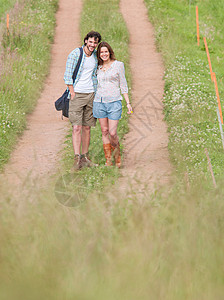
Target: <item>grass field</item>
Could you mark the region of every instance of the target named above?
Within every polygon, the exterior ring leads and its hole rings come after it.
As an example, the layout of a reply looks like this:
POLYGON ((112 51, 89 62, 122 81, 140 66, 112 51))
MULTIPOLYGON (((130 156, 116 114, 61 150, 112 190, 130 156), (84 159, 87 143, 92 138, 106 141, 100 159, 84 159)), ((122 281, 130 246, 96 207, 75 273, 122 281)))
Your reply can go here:
POLYGON ((157 1, 145 0, 148 10, 150 20, 154 23, 157 46, 162 53, 166 67, 165 82, 165 93, 164 100, 166 120, 169 126, 170 136, 169 146, 171 157, 179 172, 183 173, 187 172, 192 182, 198 177, 205 178, 210 178, 204 149, 207 148, 209 153, 216 178, 223 180, 224 154, 216 111, 217 103, 214 85, 211 80, 203 38, 206 37, 210 53, 213 70, 216 74, 222 106, 224 108, 224 86, 223 82, 224 72, 223 66, 224 60, 223 52, 224 36, 221 29, 224 24, 223 11, 224 13, 224 2, 219 0, 215 2, 207 1, 171 1, 159 0, 157 1), (196 15, 195 10, 197 4, 199 11, 200 41, 200 47, 197 46, 196 31, 196 15))
POLYGON ((11 8, 12 8, 14 4, 15 4, 17 0, 1 0, 0 7, 0 20, 2 17, 3 19, 2 18, 3 23, 5 21, 6 23, 6 19, 3 18, 4 16, 6 11, 7 11, 11 8))
MULTIPOLYGON (((119 192, 113 189, 100 192, 104 178, 113 178, 113 170, 107 175, 103 167, 97 171, 93 169, 83 174, 90 186, 96 188, 99 192, 91 192, 88 198, 78 207, 70 208, 59 203, 54 196, 54 186, 49 185, 48 191, 41 191, 33 189, 25 189, 21 198, 13 198, 6 187, 1 186, 0 212, 0 298, 4 300, 13 299, 38 299, 59 300, 64 299, 131 300, 166 299, 170 300, 201 299, 205 300, 222 299, 224 292, 224 242, 223 235, 224 223, 223 212, 224 206, 222 173, 217 171, 220 162, 215 163, 218 188, 213 190, 209 174, 205 170, 194 179, 194 184, 190 181, 190 187, 183 183, 183 174, 188 165, 190 179, 195 160, 188 164, 183 160, 184 154, 182 142, 187 136, 182 134, 176 141, 171 131, 170 145, 172 157, 177 169, 177 174, 180 178, 170 190, 164 189, 161 196, 159 189, 153 194, 146 190, 142 199, 135 196, 135 191, 125 199, 120 197, 119 192)), ((147 1, 150 18, 155 24, 158 47, 162 52, 167 71, 166 78, 165 112, 170 131, 175 130, 175 126, 187 126, 189 122, 201 126, 197 121, 196 108, 192 108, 193 114, 181 112, 175 116, 172 100, 173 86, 179 91, 188 87, 191 78, 200 76, 204 86, 213 92, 210 82, 206 78, 208 70, 203 49, 192 48, 187 44, 188 28, 186 24, 180 27, 180 21, 185 22, 183 11, 188 25, 193 19, 193 0, 189 11, 188 1, 170 1, 157 1, 147 1), (162 24, 161 20, 172 25, 172 30, 162 24), (180 85, 185 81, 189 82, 184 86, 180 85), (191 73, 192 68, 196 75, 191 73), (171 15, 174 20, 170 21, 171 15)), ((104 39, 110 41, 119 59, 125 62, 130 85, 130 74, 128 64, 127 47, 128 33, 119 12, 118 1, 108 2, 101 0, 85 0, 81 24, 82 37, 92 27, 102 33, 104 39), (114 32, 110 26, 117 29, 114 32)), ((214 94, 209 97, 211 111, 207 108, 200 109, 200 117, 213 123, 214 94)), ((92 133, 97 142, 91 146, 91 155, 99 148, 99 162, 103 163, 103 158, 99 128, 92 133)), ((72 158, 70 140, 69 136, 67 149, 68 161, 64 168, 69 168, 72 158)), ((210 138, 212 131, 206 140, 210 152, 219 147, 214 136, 214 148, 211 147, 210 138)), ((216 4, 204 0, 213 22, 214 18, 212 7, 216 4)), ((199 96, 186 96, 187 105, 194 105, 195 100, 199 96)), ((127 130, 126 123, 121 123, 120 136, 127 130)), ((192 43, 196 41, 192 24, 192 43)), ((214 69, 223 70, 214 63, 214 69)), ((200 92, 205 91, 201 84, 200 92)), ((221 92, 222 86, 219 78, 221 92)))
POLYGON ((0 99, 1 97, 0 108, 0 170, 9 158, 11 151, 15 145, 19 134, 22 133, 26 125, 26 115, 32 111, 40 94, 43 82, 48 72, 48 68, 50 59, 50 48, 54 36, 55 16, 55 12, 57 8, 57 0, 41 1, 22 1, 17 7, 16 10, 10 18, 10 25, 9 36, 4 28, 4 35, 1 43, 3 50, 0 63, 1 64, 0 99))

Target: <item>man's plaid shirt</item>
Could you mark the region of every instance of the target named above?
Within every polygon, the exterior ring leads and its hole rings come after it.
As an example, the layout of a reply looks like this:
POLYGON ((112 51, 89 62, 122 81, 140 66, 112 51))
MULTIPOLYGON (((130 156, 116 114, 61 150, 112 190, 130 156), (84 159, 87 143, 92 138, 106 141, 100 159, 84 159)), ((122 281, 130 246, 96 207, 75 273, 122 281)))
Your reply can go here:
MULTIPOLYGON (((73 78, 72 80, 73 73, 78 61, 80 55, 80 51, 79 48, 75 48, 69 55, 66 64, 66 69, 64 75, 64 80, 66 85, 72 85, 75 87, 76 84, 80 78, 83 68, 83 66, 86 56, 85 52, 83 52, 83 55, 79 70, 78 71, 74 84, 73 83, 73 78)), ((97 79, 96 74, 98 63, 97 61, 96 50, 93 51, 95 52, 91 55, 94 55, 95 61, 96 62, 95 67, 93 71, 92 77, 94 89, 96 93, 97 85, 97 79)))

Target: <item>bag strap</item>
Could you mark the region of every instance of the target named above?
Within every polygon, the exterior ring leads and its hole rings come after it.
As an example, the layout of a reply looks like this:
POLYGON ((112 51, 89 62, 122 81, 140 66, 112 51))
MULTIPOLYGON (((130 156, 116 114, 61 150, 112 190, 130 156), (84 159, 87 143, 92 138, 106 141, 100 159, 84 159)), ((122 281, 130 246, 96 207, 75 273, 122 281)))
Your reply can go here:
POLYGON ((80 49, 80 54, 77 64, 73 73, 72 79, 73 77, 73 83, 74 83, 79 69, 80 67, 81 62, 83 55, 83 48, 82 47, 78 48, 80 49))

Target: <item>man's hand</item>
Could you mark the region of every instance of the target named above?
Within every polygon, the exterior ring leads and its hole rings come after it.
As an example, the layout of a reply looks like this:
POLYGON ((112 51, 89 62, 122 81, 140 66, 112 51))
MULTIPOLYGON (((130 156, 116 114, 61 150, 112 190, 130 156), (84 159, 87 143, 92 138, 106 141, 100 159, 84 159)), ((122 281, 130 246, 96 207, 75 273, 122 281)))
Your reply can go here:
POLYGON ((72 100, 75 96, 75 92, 74 91, 70 91, 71 97, 72 100))
POLYGON ((73 99, 75 95, 74 89, 73 85, 68 85, 68 88, 70 92, 71 97, 69 98, 72 99, 73 99))

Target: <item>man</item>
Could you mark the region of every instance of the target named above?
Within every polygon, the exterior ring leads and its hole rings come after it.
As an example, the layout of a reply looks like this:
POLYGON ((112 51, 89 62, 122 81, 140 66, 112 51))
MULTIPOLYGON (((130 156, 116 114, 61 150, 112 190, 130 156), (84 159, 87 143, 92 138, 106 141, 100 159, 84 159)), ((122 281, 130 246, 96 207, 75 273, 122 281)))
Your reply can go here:
POLYGON ((73 147, 75 156, 74 159, 75 160, 74 165, 75 169, 80 169, 84 166, 92 166, 94 165, 88 157, 88 151, 90 140, 90 132, 91 126, 95 126, 96 120, 93 116, 92 110, 94 95, 96 91, 97 81, 96 74, 97 66, 96 47, 101 40, 101 36, 98 32, 92 31, 84 37, 83 55, 78 73, 73 85, 73 81, 72 76, 80 55, 80 49, 76 48, 69 54, 66 65, 66 70, 64 76, 64 80, 68 87, 70 92, 69 115, 69 119, 73 127, 72 135, 73 147), (81 144, 82 146, 82 153, 81 150, 81 144))

